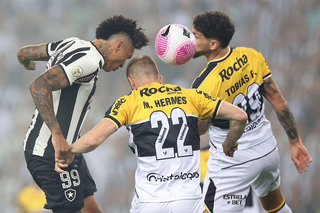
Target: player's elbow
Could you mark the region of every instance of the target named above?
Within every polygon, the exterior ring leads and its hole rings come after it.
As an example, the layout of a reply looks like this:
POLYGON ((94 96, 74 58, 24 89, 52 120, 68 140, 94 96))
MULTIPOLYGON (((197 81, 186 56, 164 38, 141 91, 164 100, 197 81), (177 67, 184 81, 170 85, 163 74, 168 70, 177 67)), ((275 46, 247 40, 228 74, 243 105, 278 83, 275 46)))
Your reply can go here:
POLYGON ((24 57, 25 57, 25 51, 26 47, 23 47, 19 49, 17 53, 17 57, 19 61, 24 57))
POLYGON ((243 111, 242 114, 242 118, 241 118, 243 122, 245 122, 246 123, 248 119, 248 117, 247 113, 243 111))
POLYGON ((247 113, 244 111, 240 109, 240 112, 239 110, 237 118, 238 122, 246 124, 246 123, 248 119, 247 113))

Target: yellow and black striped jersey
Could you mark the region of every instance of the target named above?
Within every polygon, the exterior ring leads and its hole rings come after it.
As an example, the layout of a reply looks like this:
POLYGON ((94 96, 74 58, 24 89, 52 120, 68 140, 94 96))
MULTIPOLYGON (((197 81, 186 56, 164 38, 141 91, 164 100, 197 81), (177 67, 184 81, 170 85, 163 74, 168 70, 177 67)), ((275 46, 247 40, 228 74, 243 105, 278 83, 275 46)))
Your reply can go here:
POLYGON ((213 98, 208 94, 196 89, 185 89, 178 86, 166 84, 153 83, 140 88, 127 96, 123 96, 114 103, 106 113, 105 118, 111 120, 117 127, 126 126, 129 132, 129 146, 138 158, 138 164, 136 172, 136 183, 135 187, 137 195, 141 202, 162 202, 183 199, 201 198, 200 179, 200 138, 198 132, 198 119, 205 119, 218 116, 222 101, 218 98, 213 98))
MULTIPOLYGON (((246 111, 248 116, 248 120, 245 132, 239 140, 239 149, 244 149, 255 145, 266 139, 272 135, 271 127, 269 121, 265 118, 263 98, 261 93, 264 80, 272 76, 267 64, 262 54, 251 48, 242 47, 234 48, 229 47, 229 51, 227 55, 220 59, 210 61, 207 66, 194 81, 191 88, 201 89, 214 97, 218 97, 246 111)), ((212 124, 209 129, 210 140, 212 145, 220 151, 222 151, 221 143, 225 140, 229 126, 229 121, 225 120, 213 119, 212 124)))

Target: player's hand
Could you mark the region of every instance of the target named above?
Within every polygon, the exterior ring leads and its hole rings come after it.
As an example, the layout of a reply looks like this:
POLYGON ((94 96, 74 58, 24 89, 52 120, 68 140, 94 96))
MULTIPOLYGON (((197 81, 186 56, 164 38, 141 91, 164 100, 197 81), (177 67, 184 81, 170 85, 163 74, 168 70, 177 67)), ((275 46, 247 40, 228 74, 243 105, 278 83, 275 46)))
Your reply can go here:
POLYGON ((222 145, 223 149, 224 152, 226 156, 232 157, 234 156, 234 152, 238 149, 238 142, 234 143, 236 144, 231 144, 226 141, 224 141, 222 145))
MULTIPOLYGON (((65 163, 68 163, 68 160, 72 154, 71 151, 71 147, 68 143, 63 136, 64 135, 56 134, 52 134, 52 143, 54 148, 55 154, 55 158, 60 160, 64 160, 65 163)), ((71 160, 70 164, 72 162, 71 160)))
POLYGON ((70 154, 67 159, 61 159, 55 158, 55 171, 57 171, 59 173, 64 173, 64 172, 63 168, 67 168, 69 164, 73 162, 75 154, 74 154, 70 152, 70 154))
POLYGON ((36 61, 26 61, 25 63, 21 63, 22 66, 27 70, 36 70, 36 61))
POLYGON ((302 142, 297 142, 295 143, 290 143, 291 145, 291 158, 295 165, 297 170, 300 174, 307 171, 307 168, 312 161, 312 159, 308 152, 306 148, 303 144, 302 142))

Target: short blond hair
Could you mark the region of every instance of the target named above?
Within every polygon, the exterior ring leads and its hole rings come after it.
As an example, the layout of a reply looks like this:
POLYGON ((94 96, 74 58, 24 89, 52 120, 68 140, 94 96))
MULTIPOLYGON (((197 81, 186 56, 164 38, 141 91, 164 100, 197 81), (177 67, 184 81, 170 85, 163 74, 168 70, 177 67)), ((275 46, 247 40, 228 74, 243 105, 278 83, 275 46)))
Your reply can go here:
POLYGON ((132 78, 136 79, 137 78, 158 79, 159 77, 159 71, 156 62, 149 56, 145 55, 143 56, 139 56, 134 58, 128 63, 126 71, 126 76, 132 78))

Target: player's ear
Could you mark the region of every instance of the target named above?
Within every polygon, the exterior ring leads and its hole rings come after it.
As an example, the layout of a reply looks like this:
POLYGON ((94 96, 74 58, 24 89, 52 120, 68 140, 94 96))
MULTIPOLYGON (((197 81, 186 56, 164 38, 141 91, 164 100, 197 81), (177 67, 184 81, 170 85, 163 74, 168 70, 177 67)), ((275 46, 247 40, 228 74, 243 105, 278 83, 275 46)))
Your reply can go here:
POLYGON ((127 77, 128 80, 131 88, 133 90, 137 89, 134 87, 136 87, 135 82, 131 77, 127 77))
POLYGON ((219 46, 219 42, 217 40, 213 39, 210 41, 210 50, 213 51, 211 50, 216 50, 219 46))
POLYGON ((161 84, 163 84, 163 76, 161 75, 160 74, 158 82, 161 84))
POLYGON ((122 41, 118 41, 116 44, 115 48, 115 52, 117 52, 121 50, 124 46, 124 42, 122 41))

